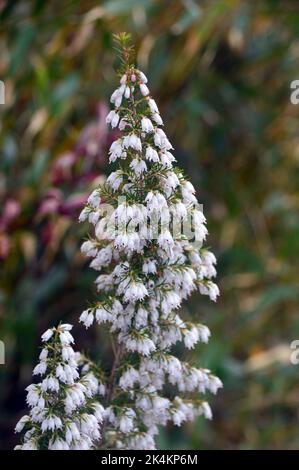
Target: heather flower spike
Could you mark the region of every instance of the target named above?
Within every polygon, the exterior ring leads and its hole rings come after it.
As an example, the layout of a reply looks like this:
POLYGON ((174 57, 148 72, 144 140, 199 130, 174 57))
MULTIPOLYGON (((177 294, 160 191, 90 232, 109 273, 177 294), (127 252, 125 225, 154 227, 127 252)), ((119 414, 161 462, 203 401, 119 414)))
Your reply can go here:
POLYGON ((33 374, 41 377, 41 382, 27 386, 27 403, 30 409, 29 414, 22 417, 16 426, 15 431, 23 434, 22 444, 17 446, 15 450, 84 450, 93 449, 100 439, 100 426, 103 420, 104 409, 98 401, 102 385, 87 365, 79 367, 82 361, 80 354, 74 352, 72 347, 73 338, 70 332, 72 326, 68 324, 62 324, 55 328, 49 329, 42 335, 43 347, 39 357, 40 361, 34 369, 33 374))
POLYGON ((133 63, 127 35, 117 36, 118 49, 123 53, 119 85, 111 97, 112 109, 107 117, 107 123, 121 132, 119 138, 112 143, 108 157, 116 168, 109 176, 106 183, 94 190, 80 216, 80 221, 89 220, 95 227, 95 237, 83 243, 82 252, 92 258, 91 267, 100 272, 96 282, 98 293, 98 302, 82 313, 80 320, 87 328, 96 323, 107 326, 110 332, 115 356, 106 396, 106 406, 101 447, 132 449, 154 449, 158 427, 172 421, 177 426, 202 414, 209 419, 213 416, 204 395, 207 391, 216 393, 222 382, 208 370, 195 367, 176 356, 172 346, 181 341, 188 350, 200 342, 207 342, 210 335, 209 329, 198 322, 184 321, 179 312, 182 302, 196 289, 215 301, 220 291, 212 279, 216 275, 214 255, 202 246, 207 234, 204 216, 197 201, 194 188, 175 165, 173 147, 162 128, 163 124, 158 107, 149 90, 147 78, 133 63), (187 234, 181 229, 184 225, 190 228, 187 234), (187 237, 191 229, 193 240, 187 237))
POLYGON ((56 450, 104 448, 137 449, 155 449, 155 438, 159 426, 171 422, 177 426, 201 414, 211 420, 211 410, 204 396, 207 391, 215 393, 223 383, 206 368, 197 368, 175 355, 174 345, 181 341, 188 350, 200 342, 207 343, 210 335, 209 329, 198 322, 184 321, 179 312, 182 302, 196 289, 215 301, 219 293, 218 288, 212 280, 215 275, 216 257, 202 245, 207 235, 205 218, 196 199, 194 187, 174 164, 173 147, 162 128, 163 122, 157 105, 150 94, 147 77, 132 64, 132 49, 128 44, 128 35, 122 34, 116 38, 122 61, 119 86, 111 96, 112 109, 107 116, 107 123, 120 130, 120 136, 110 146, 109 157, 116 167, 105 183, 92 192, 80 216, 79 221, 87 220, 95 226, 94 237, 82 244, 82 252, 92 259, 90 266, 99 272, 96 282, 98 293, 98 300, 80 315, 80 321, 88 328, 96 323, 109 329, 114 356, 110 377, 106 378, 96 365, 74 352, 72 346, 71 325, 65 324, 49 329, 42 336, 43 348, 33 374, 42 376, 43 380, 28 387, 27 402, 30 408, 29 415, 23 417, 16 426, 16 432, 24 432, 22 444, 16 449, 47 449, 56 450))

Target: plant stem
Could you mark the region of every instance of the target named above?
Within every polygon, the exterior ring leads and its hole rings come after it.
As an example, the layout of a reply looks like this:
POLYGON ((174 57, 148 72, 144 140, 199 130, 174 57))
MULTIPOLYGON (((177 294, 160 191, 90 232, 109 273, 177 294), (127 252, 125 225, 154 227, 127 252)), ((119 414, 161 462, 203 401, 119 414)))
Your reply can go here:
MULTIPOLYGON (((122 345, 118 343, 116 347, 115 346, 112 339, 112 341, 113 347, 112 347, 114 354, 114 358, 113 362, 110 376, 109 380, 109 384, 107 394, 106 404, 108 407, 113 398, 115 390, 114 391, 115 382, 115 378, 117 370, 118 365, 122 354, 122 345)), ((101 437, 99 447, 101 447, 103 443, 104 439, 104 434, 106 426, 106 419, 103 423, 101 431, 101 437)))
POLYGON ((122 347, 123 346, 118 343, 116 346, 115 350, 114 359, 110 376, 109 382, 109 386, 107 396, 107 402, 110 403, 110 402, 113 398, 114 393, 115 375, 116 375, 117 369, 122 352, 122 347))

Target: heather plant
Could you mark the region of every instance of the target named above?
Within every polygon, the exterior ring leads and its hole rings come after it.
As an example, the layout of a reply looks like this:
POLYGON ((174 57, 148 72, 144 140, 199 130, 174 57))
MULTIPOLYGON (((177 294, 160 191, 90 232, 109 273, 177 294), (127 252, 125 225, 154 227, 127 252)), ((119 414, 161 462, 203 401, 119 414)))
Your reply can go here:
POLYGON ((110 447, 148 449, 155 447, 154 438, 158 431, 158 425, 165 425, 169 420, 178 425, 201 414, 208 418, 212 416, 210 407, 203 397, 206 391, 216 392, 222 382, 207 369, 197 368, 175 356, 173 346, 180 340, 188 350, 200 341, 207 342, 210 335, 208 328, 200 323, 185 322, 177 312, 182 303, 196 288, 215 301, 219 290, 211 279, 215 276, 215 256, 201 245, 207 234, 205 219, 196 199, 193 186, 184 176, 181 170, 173 166, 175 158, 171 152, 173 148, 162 128, 163 122, 157 105, 149 91, 146 77, 132 62, 132 51, 126 35, 119 35, 118 44, 121 52, 120 85, 110 98, 114 108, 107 116, 107 122, 121 131, 121 136, 109 147, 110 162, 115 162, 117 169, 110 174, 106 183, 94 190, 80 216, 81 221, 87 219, 95 226, 95 237, 83 243, 82 252, 93 258, 90 266, 100 272, 96 282, 99 296, 95 304, 82 313, 80 320, 88 329, 93 323, 108 324, 115 355, 108 388, 104 442, 110 447), (190 222, 194 237, 191 241, 178 228, 184 226, 184 221, 190 222))
POLYGON ((79 353, 75 353, 72 347, 74 340, 70 332, 72 325, 66 324, 61 324, 56 328, 49 329, 41 336, 44 346, 39 357, 39 362, 33 370, 33 375, 39 375, 43 378, 41 382, 32 384, 27 387, 27 403, 30 408, 30 413, 22 417, 16 426, 16 432, 23 432, 22 444, 16 446, 16 450, 86 450, 94 448, 95 444, 100 438, 100 426, 102 422, 104 409, 95 397, 102 391, 101 385, 92 371, 88 369, 88 364, 80 367, 82 360, 79 353))
MULTIPOLYGON (((125 33, 116 38, 121 55, 120 84, 110 98, 114 107, 107 116, 107 121, 113 129, 118 128, 120 135, 110 146, 109 157, 115 168, 105 183, 100 185, 93 191, 80 215, 79 221, 88 220, 94 227, 93 237, 83 243, 82 252, 92 259, 90 266, 99 272, 96 283, 98 293, 96 302, 81 314, 80 321, 88 328, 95 323, 107 328, 111 339, 114 358, 110 373, 103 381, 100 409, 104 408, 100 439, 96 432, 97 446, 103 448, 140 449, 154 449, 158 426, 164 426, 170 422, 178 426, 201 415, 211 420, 212 413, 205 396, 206 392, 216 393, 222 383, 209 369, 195 367, 176 355, 175 346, 180 341, 186 349, 192 349, 199 342, 208 342, 210 330, 199 322, 184 321, 178 311, 184 301, 197 289, 215 301, 219 293, 218 287, 212 280, 216 274, 216 257, 202 245, 207 235, 206 222, 192 185, 175 164, 172 145, 162 128, 163 122, 157 104, 150 94, 146 76, 135 67, 133 59, 134 52, 125 33)), ((63 433, 57 445, 51 439, 49 448, 64 448, 70 445, 63 433)), ((87 447, 93 445, 87 437, 87 447)), ((44 432, 43 427, 35 432, 44 432)))

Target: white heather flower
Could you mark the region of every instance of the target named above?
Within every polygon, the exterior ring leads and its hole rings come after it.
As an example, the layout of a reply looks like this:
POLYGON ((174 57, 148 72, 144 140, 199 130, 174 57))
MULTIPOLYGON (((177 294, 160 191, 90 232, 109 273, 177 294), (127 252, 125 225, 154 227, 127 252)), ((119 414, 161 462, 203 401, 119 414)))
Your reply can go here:
POLYGON ((45 361, 47 359, 48 355, 48 349, 44 348, 43 350, 42 348, 41 354, 40 352, 39 358, 41 361, 45 361))
POLYGON ((192 216, 193 214, 193 219, 195 227, 198 226, 200 226, 206 222, 205 216, 203 214, 200 210, 193 210, 192 216))
POLYGON ((62 349, 62 357, 64 361, 67 361, 74 357, 75 354, 72 348, 73 347, 68 346, 64 346, 62 349))
POLYGON ((216 257, 215 256, 212 252, 205 250, 202 255, 202 260, 203 258, 204 263, 208 264, 212 264, 212 265, 217 263, 216 257))
POLYGON ((142 82, 146 84, 148 81, 147 77, 146 76, 142 71, 138 71, 139 76, 142 82))
POLYGON ((144 222, 146 221, 147 217, 147 211, 145 206, 140 204, 134 204, 132 207, 132 217, 137 223, 144 222))
POLYGON ((117 113, 113 110, 111 110, 107 116, 106 118, 106 122, 107 124, 111 124, 112 129, 113 128, 117 127, 118 124, 120 119, 119 114, 117 113))
POLYGON ((94 225, 96 225, 100 217, 100 212, 93 210, 94 211, 90 211, 89 214, 88 218, 89 222, 93 224, 94 225))
POLYGON ((174 243, 174 241, 170 232, 168 231, 170 230, 164 230, 158 237, 157 241, 159 246, 163 249, 169 250, 168 249, 173 247, 174 243))
POLYGON ((173 421, 176 426, 181 426, 182 423, 187 420, 187 418, 185 414, 181 409, 176 409, 172 416, 173 421))
POLYGON ((169 171, 166 177, 161 181, 162 187, 164 187, 167 191, 171 193, 171 191, 175 189, 180 184, 177 176, 173 171, 169 171))
POLYGON ((123 74, 120 80, 120 83, 123 85, 125 85, 127 81, 127 75, 125 74, 123 74))
POLYGON ((91 263, 90 266, 94 269, 99 270, 110 263, 112 259, 112 248, 110 245, 102 249, 97 252, 96 257, 91 263))
POLYGON ((101 202, 101 198, 97 189, 95 189, 91 194, 87 200, 88 204, 89 204, 95 209, 97 209, 99 206, 101 202))
POLYGON ((115 104, 116 108, 119 108, 121 106, 123 95, 119 93, 116 99, 115 100, 115 104))
POLYGON ((133 430, 134 426, 134 419, 136 415, 133 409, 125 408, 124 412, 119 419, 119 430, 125 434, 129 433, 133 430))
POLYGON ((172 163, 171 162, 165 153, 162 153, 160 157, 161 162, 164 168, 170 168, 172 167, 172 163))
POLYGON ((173 291, 170 291, 166 293, 162 301, 162 305, 161 305, 163 313, 169 313, 170 311, 179 307, 181 303, 181 299, 179 295, 177 293, 173 291))
POLYGON ((185 330, 184 333, 184 341, 185 345, 188 349, 192 349, 199 340, 199 333, 197 328, 195 327, 194 327, 189 330, 185 330))
POLYGON ((214 394, 216 394, 218 390, 218 389, 223 387, 223 385, 221 381, 218 377, 214 376, 210 376, 209 385, 209 390, 214 394))
POLYGON ((166 370, 169 375, 169 379, 170 383, 174 384, 182 380, 182 367, 181 363, 176 357, 172 356, 168 358, 167 363, 166 370))
POLYGON ((164 168, 170 168, 172 167, 172 163, 175 159, 171 153, 167 151, 165 151, 160 155, 160 159, 162 164, 164 168))
POLYGON ((41 425, 41 429, 43 433, 44 432, 48 430, 52 430, 53 431, 56 429, 60 429, 62 426, 62 422, 60 418, 54 415, 50 415, 50 416, 44 419, 41 425))
POLYGON ((147 356, 156 349, 155 345, 151 339, 145 337, 137 338, 139 339, 129 336, 126 339, 126 349, 133 352, 136 351, 140 353, 142 355, 147 356))
POLYGON ((63 441, 62 439, 57 438, 49 444, 49 450, 69 450, 69 446, 67 442, 63 441))
POLYGON ((47 366, 46 362, 40 362, 40 363, 36 365, 33 371, 33 375, 43 375, 45 372, 47 368, 47 366))
POLYGON ((33 407, 38 404, 40 397, 40 392, 39 388, 36 385, 32 384, 33 385, 29 385, 26 389, 27 393, 27 398, 26 400, 29 405, 33 407))
POLYGON ((158 134, 158 129, 156 129, 156 132, 154 136, 154 141, 155 145, 159 147, 160 148, 164 147, 163 146, 163 141, 159 133, 158 134))
POLYGON ((125 234, 120 234, 115 238, 114 245, 118 250, 128 248, 129 243, 130 245, 130 240, 128 235, 126 234, 128 233, 123 233, 125 234))
POLYGON ((157 396, 153 398, 153 406, 156 412, 161 413, 165 413, 166 410, 168 410, 170 403, 170 401, 163 397, 157 396))
POLYGON ((160 210, 167 207, 167 202, 163 194, 159 193, 158 191, 154 192, 150 191, 147 195, 145 199, 146 204, 147 202, 147 208, 149 209, 150 213, 151 211, 160 210))
POLYGON ((146 153, 145 156, 148 161, 157 162, 159 162, 159 157, 158 153, 155 149, 150 146, 149 145, 146 149, 146 153))
POLYGON ((143 264, 142 269, 143 273, 146 274, 155 274, 157 271, 156 267, 156 263, 155 260, 147 259, 146 259, 143 264))
POLYGON ((59 383, 57 379, 55 377, 49 376, 42 381, 41 387, 43 391, 51 390, 52 391, 56 391, 56 393, 59 389, 59 383))
POLYGON ((123 153, 123 146, 122 139, 117 139, 119 140, 114 141, 110 147, 109 151, 110 159, 111 162, 115 161, 116 159, 121 157, 123 153))
POLYGON ((145 308, 141 307, 139 307, 136 314, 135 323, 136 328, 139 329, 143 327, 146 327, 148 322, 148 312, 145 308))
POLYGON ((47 342, 52 336, 53 335, 53 331, 52 329, 48 329, 42 336, 42 338, 41 336, 43 342, 47 342))
POLYGON ((155 145, 164 150, 169 150, 173 148, 169 141, 164 132, 161 128, 157 128, 155 133, 154 135, 154 139, 155 145))
POLYGON ((150 119, 146 117, 143 117, 141 121, 141 125, 142 129, 145 133, 149 133, 154 131, 154 127, 150 119))
POLYGON ((208 232, 206 227, 203 223, 202 225, 195 227, 194 234, 194 238, 199 242, 203 242, 207 236, 208 232))
POLYGON ((30 417, 28 415, 24 415, 18 422, 15 428, 15 432, 21 432, 23 429, 26 423, 30 421, 30 417))
POLYGON ((182 190, 183 202, 188 203, 186 204, 190 203, 197 204, 197 200, 194 194, 195 192, 195 190, 192 184, 188 181, 184 181, 181 189, 182 190))
POLYGON ((128 285, 124 294, 124 300, 127 301, 131 302, 135 302, 138 300, 143 300, 148 294, 148 292, 145 286, 140 282, 131 281, 128 285))
POLYGON ((73 343, 74 341, 74 340, 71 334, 66 330, 67 331, 61 331, 59 335, 60 340, 63 345, 67 345, 73 343))
POLYGON ((184 184, 184 188, 187 192, 188 191, 193 194, 195 193, 195 189, 191 182, 189 181, 185 181, 184 184))
POLYGON ((163 125, 163 121, 160 115, 161 114, 155 113, 153 115, 152 113, 152 117, 151 115, 153 121, 158 125, 163 125))
POLYGON ((125 89, 125 85, 124 84, 120 84, 122 85, 114 91, 111 96, 110 102, 115 104, 116 106, 117 108, 116 102, 119 97, 123 95, 125 89))
POLYGON ((89 207, 86 206, 81 212, 79 216, 79 222, 85 222, 83 221, 87 220, 90 210, 89 207))
POLYGON ((219 297, 219 290, 218 286, 214 283, 210 281, 204 284, 200 284, 199 287, 200 293, 204 295, 208 295, 212 301, 216 302, 218 295, 219 297))
POLYGON ((148 98, 148 103, 150 110, 152 113, 153 114, 159 114, 159 110, 157 105, 154 99, 152 98, 148 98))
POLYGON ((130 123, 124 119, 121 119, 119 122, 119 123, 118 127, 120 131, 123 131, 126 127, 130 128, 132 127, 130 123))
POLYGON ((111 100, 110 98, 111 103, 114 103, 116 108, 120 107, 120 106, 122 102, 122 98, 126 88, 124 84, 122 84, 118 89, 114 91, 114 92, 111 96, 111 100))
POLYGON ((100 307, 98 308, 97 308, 95 313, 96 319, 98 323, 103 323, 107 321, 111 320, 111 313, 107 310, 104 308, 100 307))
POLYGON ((125 98, 128 99, 130 97, 131 93, 130 87, 128 86, 126 86, 124 94, 125 98))
POLYGON ((198 325, 197 327, 199 335, 199 338, 202 342, 207 343, 208 343, 210 335, 211 335, 210 331, 208 327, 204 325, 198 325))
POLYGON ((110 275, 103 275, 105 274, 98 276, 95 282, 97 285, 98 290, 101 291, 101 290, 106 291, 110 289, 112 284, 112 279, 110 275))
POLYGON ((94 320, 94 316, 91 310, 87 309, 89 310, 85 310, 81 315, 79 319, 79 321, 83 323, 84 324, 86 328, 88 328, 92 325, 94 320))
POLYGON ((87 240, 89 241, 84 242, 81 247, 81 252, 85 254, 88 257, 93 257, 97 255, 98 250, 95 243, 91 241, 87 240))
POLYGON ((129 148, 130 147, 138 151, 140 151, 142 150, 142 146, 140 138, 135 134, 133 133, 134 134, 129 134, 129 135, 125 137, 123 142, 125 148, 129 148))
POLYGON ((66 383, 68 379, 67 376, 67 375, 62 365, 60 364, 58 364, 58 365, 55 372, 56 374, 56 376, 61 382, 66 383))
POLYGON ((130 162, 130 167, 133 169, 137 176, 138 175, 139 175, 147 170, 147 167, 145 161, 141 159, 135 158, 137 159, 132 160, 131 164, 130 162))
POLYGON ((99 423, 102 423, 104 418, 105 409, 104 408, 100 403, 96 402, 95 403, 93 406, 94 408, 94 415, 99 423))
POLYGON ((141 83, 140 86, 140 91, 143 96, 145 96, 149 95, 149 90, 147 86, 148 85, 146 85, 143 83, 141 83))
POLYGON ((119 89, 116 89, 112 94, 110 98, 110 102, 113 103, 114 103, 117 98, 118 97, 120 93, 119 94, 119 89))
POLYGON ((179 202, 178 203, 171 205, 171 209, 174 215, 179 217, 180 218, 185 219, 187 216, 187 209, 185 205, 183 203, 179 202))
POLYGON ((139 374, 137 370, 131 366, 122 374, 122 375, 119 381, 119 383, 120 387, 124 389, 133 388, 134 384, 139 380, 139 374))
POLYGON ((110 174, 110 175, 107 179, 107 184, 109 184, 111 188, 115 191, 117 190, 123 181, 123 176, 121 171, 119 170, 118 170, 114 172, 110 174))
POLYGON ((203 414, 205 418, 211 420, 213 416, 212 417, 212 412, 210 406, 207 402, 203 402, 200 407, 200 412, 203 414))

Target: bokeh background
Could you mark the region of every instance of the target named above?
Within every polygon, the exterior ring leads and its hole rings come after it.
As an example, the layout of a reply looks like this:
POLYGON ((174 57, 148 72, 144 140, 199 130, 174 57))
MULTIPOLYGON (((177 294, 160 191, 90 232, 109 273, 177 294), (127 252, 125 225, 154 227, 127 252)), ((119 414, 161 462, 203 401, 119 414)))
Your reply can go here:
POLYGON ((299 78, 299 7, 296 1, 194 0, 133 0, 81 1, 0 0, 0 78, 6 85, 6 104, 0 106, 0 337, 6 344, 6 364, 0 366, 0 385, 1 449, 11 449, 16 442, 13 428, 26 407, 24 389, 30 382, 32 367, 37 358, 40 333, 59 320, 74 321, 77 344, 96 357, 109 356, 109 349, 101 347, 101 331, 85 332, 77 323, 78 316, 94 296, 93 281, 95 274, 89 269, 78 248, 89 227, 77 224, 77 215, 91 187, 108 173, 107 149, 114 137, 105 124, 109 96, 116 84, 112 33, 126 30, 132 33, 136 46, 138 64, 149 77, 151 90, 159 105, 179 163, 191 177, 207 217, 210 234, 208 242, 218 258, 218 279, 222 294, 216 305, 195 294, 185 306, 186 314, 205 320, 213 334, 209 345, 200 346, 192 354, 195 362, 213 369, 223 380, 225 387, 211 402, 214 412, 213 422, 201 420, 184 427, 162 429, 158 447, 173 449, 221 449, 299 448, 299 366, 290 364, 290 341, 299 338, 298 291, 299 213, 299 131, 298 126, 299 108, 290 103, 290 82, 299 78))

